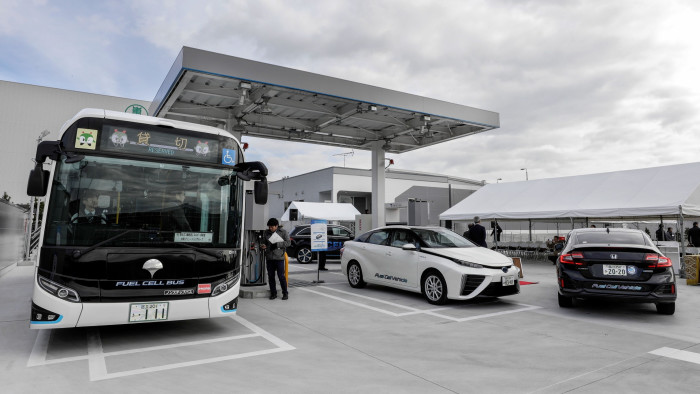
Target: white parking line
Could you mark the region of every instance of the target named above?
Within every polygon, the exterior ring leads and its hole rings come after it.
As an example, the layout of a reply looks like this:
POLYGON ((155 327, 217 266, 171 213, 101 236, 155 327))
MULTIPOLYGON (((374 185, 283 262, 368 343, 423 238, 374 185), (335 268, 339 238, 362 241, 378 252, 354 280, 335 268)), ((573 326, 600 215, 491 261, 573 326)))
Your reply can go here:
MULTIPOLYGON (((382 313, 392 316, 396 317, 400 316, 396 313, 392 312, 360 303, 344 299, 345 298, 338 297, 313 290, 306 288, 298 288, 301 290, 308 292, 317 294, 322 296, 340 301, 346 303, 360 307, 382 313)), ((327 287, 322 287, 325 288, 327 287)))
POLYGON ((43 330, 39 331, 26 367, 40 366, 88 359, 90 381, 103 380, 192 366, 256 356, 292 350, 296 348, 239 316, 232 316, 233 319, 255 333, 206 340, 185 342, 174 344, 110 352, 104 352, 99 332, 96 328, 88 331, 87 345, 88 349, 88 355, 84 356, 69 357, 51 360, 46 360, 51 334, 51 330, 43 330), (262 337, 276 346, 275 348, 238 354, 164 365, 160 366, 113 373, 108 373, 105 361, 106 357, 160 350, 242 339, 253 337, 262 337))
POLYGON ((648 352, 651 354, 665 357, 697 364, 700 364, 700 354, 693 352, 665 347, 664 347, 648 352))
POLYGON ((426 312, 426 314, 450 320, 457 322, 463 322, 472 320, 476 320, 485 318, 492 317, 514 313, 524 312, 530 310, 539 309, 542 307, 523 304, 509 304, 512 305, 519 305, 525 307, 518 309, 491 313, 478 315, 464 318, 456 318, 448 316, 433 312, 426 312))
POLYGON ((342 290, 325 286, 321 286, 325 289, 331 290, 337 292, 349 295, 356 297, 370 300, 375 302, 382 303, 401 308, 408 309, 415 312, 421 312, 418 309, 383 300, 376 299, 371 297, 357 294, 342 290))
POLYGON ((316 288, 321 288, 368 300, 374 302, 386 304, 398 308, 408 309, 410 312, 397 313, 339 297, 306 288, 299 288, 302 290, 320 295, 346 303, 367 309, 382 313, 395 317, 400 317, 423 314, 429 315, 457 322, 461 322, 480 319, 502 315, 527 311, 541 308, 542 307, 516 303, 509 305, 518 305, 524 307, 519 309, 497 312, 462 318, 457 318, 441 314, 436 312, 455 308, 453 307, 444 307, 422 310, 391 302, 349 292, 325 286, 320 286, 316 288))

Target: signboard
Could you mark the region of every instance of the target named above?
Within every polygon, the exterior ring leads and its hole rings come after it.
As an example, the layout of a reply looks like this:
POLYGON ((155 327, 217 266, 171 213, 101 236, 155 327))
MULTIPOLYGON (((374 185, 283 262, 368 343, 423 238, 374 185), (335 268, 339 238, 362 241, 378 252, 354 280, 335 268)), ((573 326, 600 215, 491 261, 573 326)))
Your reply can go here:
POLYGON ((142 130, 132 128, 109 125, 105 125, 101 131, 100 150, 149 156, 163 157, 219 164, 235 165, 235 151, 227 150, 227 157, 221 157, 218 140, 184 135, 170 131, 142 130))
POLYGON ((137 104, 132 104, 127 107, 125 111, 127 113, 129 113, 148 116, 148 112, 146 108, 144 106, 137 104))
POLYGON ((310 229, 311 235, 311 251, 327 251, 327 243, 328 239, 327 232, 327 220, 319 220, 315 219, 311 221, 310 229))
POLYGON ((211 243, 213 239, 213 233, 209 232, 182 232, 174 234, 174 242, 186 242, 193 243, 191 242, 200 243, 198 242, 205 243, 211 243))

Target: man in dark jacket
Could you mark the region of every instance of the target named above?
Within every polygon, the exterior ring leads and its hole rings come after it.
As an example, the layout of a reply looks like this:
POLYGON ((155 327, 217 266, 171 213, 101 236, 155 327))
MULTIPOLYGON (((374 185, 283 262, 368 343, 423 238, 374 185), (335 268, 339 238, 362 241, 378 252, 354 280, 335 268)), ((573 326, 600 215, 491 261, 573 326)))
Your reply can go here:
POLYGON ((469 223, 468 225, 468 229, 463 233, 463 238, 468 239, 469 241, 470 237, 469 233, 472 228, 474 224, 473 223, 469 223))
POLYGON ((290 246, 291 242, 288 233, 279 227, 279 223, 276 218, 272 218, 267 221, 268 228, 263 235, 264 242, 260 246, 265 252, 268 277, 271 294, 269 298, 273 300, 277 298, 277 293, 275 275, 276 274, 280 282, 280 286, 282 289, 282 300, 288 300, 288 290, 285 275, 285 261, 284 256, 286 248, 290 246))
POLYGON ((469 236, 471 241, 478 245, 483 247, 487 247, 486 238, 486 231, 484 227, 480 223, 480 219, 477 215, 474 219, 474 225, 469 232, 469 236))
POLYGON ((657 241, 666 241, 666 235, 663 228, 663 224, 659 224, 659 227, 656 232, 656 237, 657 241))
POLYGON ((698 222, 694 222, 692 228, 688 230, 688 235, 689 243, 693 245, 692 246, 696 247, 700 247, 700 229, 698 226, 698 222))

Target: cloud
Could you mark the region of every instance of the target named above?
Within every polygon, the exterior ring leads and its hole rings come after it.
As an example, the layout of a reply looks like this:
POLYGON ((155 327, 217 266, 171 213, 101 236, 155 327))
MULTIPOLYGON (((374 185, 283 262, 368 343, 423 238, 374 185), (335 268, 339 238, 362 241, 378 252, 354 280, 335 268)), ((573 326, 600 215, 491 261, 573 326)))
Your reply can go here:
MULTIPOLYGON (((691 147, 700 132, 700 82, 697 71, 700 6, 694 1, 508 1, 390 1, 372 2, 338 1, 311 2, 299 0, 174 2, 170 1, 90 2, 37 2, 9 0, 0 4, 0 50, 11 55, 0 60, 0 79, 151 100, 183 45, 285 66, 498 112, 501 117, 501 129, 395 156, 396 167, 490 181, 523 179, 526 166, 531 179, 697 161, 691 147)), ((254 139, 248 155, 269 163, 274 176, 286 176, 343 163, 340 154, 346 149, 254 139)), ((348 166, 369 168, 369 152, 359 152, 345 161, 348 166)))

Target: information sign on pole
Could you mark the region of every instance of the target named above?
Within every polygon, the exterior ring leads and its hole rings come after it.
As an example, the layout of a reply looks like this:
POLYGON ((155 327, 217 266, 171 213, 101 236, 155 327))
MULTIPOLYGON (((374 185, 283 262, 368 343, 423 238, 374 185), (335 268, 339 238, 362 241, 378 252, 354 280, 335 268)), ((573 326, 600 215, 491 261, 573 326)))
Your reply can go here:
POLYGON ((327 251, 328 246, 327 227, 327 220, 315 219, 311 220, 311 224, 310 228, 311 234, 311 251, 327 251))

